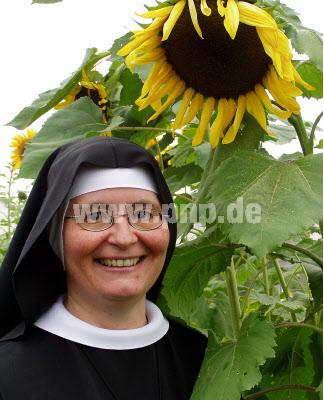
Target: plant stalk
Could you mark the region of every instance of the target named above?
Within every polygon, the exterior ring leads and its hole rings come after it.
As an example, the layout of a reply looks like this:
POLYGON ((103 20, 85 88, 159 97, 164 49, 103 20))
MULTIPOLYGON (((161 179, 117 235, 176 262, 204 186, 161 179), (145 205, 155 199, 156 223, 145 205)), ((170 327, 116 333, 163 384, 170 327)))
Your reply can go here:
POLYGON ((323 334, 323 329, 321 329, 321 328, 311 324, 299 322, 284 322, 274 326, 277 330, 277 328, 290 327, 295 327, 308 328, 314 331, 316 331, 322 334, 323 334))
POLYGON ((313 149, 312 145, 311 140, 308 136, 302 119, 300 115, 297 115, 293 114, 288 120, 294 128, 296 132, 303 152, 304 156, 306 156, 313 153, 313 149))
POLYGON ((236 276, 235 268, 233 258, 232 258, 230 266, 225 270, 225 275, 228 297, 229 297, 230 311, 232 326, 234 338, 237 339, 239 335, 241 324, 240 315, 241 317, 241 310, 239 300, 238 290, 236 276))
POLYGON ((270 392, 280 391, 284 390, 293 389, 297 390, 296 389, 313 392, 317 392, 316 388, 312 386, 301 384, 283 384, 285 385, 280 385, 267 388, 258 392, 243 397, 244 400, 255 399, 261 399, 261 397, 270 392))
POLYGON ((296 245, 285 242, 282 245, 282 247, 289 249, 291 249, 299 252, 307 256, 317 263, 320 267, 323 267, 323 260, 315 254, 312 252, 308 250, 303 248, 296 245))
MULTIPOLYGON (((275 268, 279 279, 280 284, 283 290, 286 300, 289 300, 290 297, 289 290, 282 272, 278 259, 275 258, 273 259, 275 268)), ((297 320, 296 316, 294 312, 291 312, 292 321, 297 322, 297 320)))

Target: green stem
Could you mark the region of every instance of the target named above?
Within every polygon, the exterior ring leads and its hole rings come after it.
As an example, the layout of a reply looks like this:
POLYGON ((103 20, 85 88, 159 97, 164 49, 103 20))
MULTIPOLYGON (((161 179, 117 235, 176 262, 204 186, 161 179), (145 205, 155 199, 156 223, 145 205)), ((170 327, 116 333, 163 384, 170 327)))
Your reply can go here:
MULTIPOLYGON (((278 259, 274 258, 273 260, 274 264, 279 280, 281 286, 283 290, 286 300, 289 300, 290 297, 289 290, 282 272, 278 259)), ((294 312, 291 312, 291 316, 293 321, 296 322, 297 320, 296 316, 294 312)))
POLYGON ((234 338, 236 339, 238 338, 241 325, 241 319, 240 321, 241 311, 237 285, 235 268, 233 258, 232 259, 231 264, 225 271, 225 275, 228 297, 229 297, 230 311, 232 326, 234 338))
POLYGON ((285 323, 281 323, 274 326, 276 329, 286 327, 297 327, 308 328, 314 331, 316 331, 323 334, 323 329, 321 329, 321 328, 311 324, 298 322, 283 322, 285 323))
POLYGON ((269 278, 268 277, 267 262, 265 258, 264 261, 264 266, 263 273, 263 277, 265 292, 267 296, 271 296, 270 295, 269 278))
POLYGON ((267 388, 258 392, 248 395, 243 397, 244 400, 253 399, 261 399, 261 397, 270 392, 280 391, 290 389, 301 390, 313 392, 317 392, 316 388, 312 386, 300 384, 283 384, 285 385, 280 385, 267 388))
POLYGON ((297 115, 293 114, 288 120, 292 125, 294 127, 298 137, 304 156, 306 156, 313 153, 313 148, 310 139, 308 138, 304 123, 300 115, 297 115))
POLYGON ((301 247, 300 247, 297 245, 292 244, 285 242, 282 245, 282 247, 289 249, 291 249, 299 252, 307 256, 317 263, 320 267, 323 267, 323 260, 319 257, 310 251, 301 247))
POLYGON ((314 143, 315 133, 316 128, 321 119, 323 115, 323 110, 317 117, 315 120, 315 121, 312 127, 310 137, 310 141, 312 148, 314 147, 314 143))

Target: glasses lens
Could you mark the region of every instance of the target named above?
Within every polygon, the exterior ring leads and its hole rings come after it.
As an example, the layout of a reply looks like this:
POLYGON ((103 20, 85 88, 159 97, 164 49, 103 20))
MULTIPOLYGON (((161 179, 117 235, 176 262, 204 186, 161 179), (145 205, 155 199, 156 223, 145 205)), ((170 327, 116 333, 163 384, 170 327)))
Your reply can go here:
POLYGON ((87 215, 84 221, 79 223, 80 227, 84 229, 90 231, 101 231, 105 230, 110 227, 113 223, 113 217, 112 213, 108 212, 98 211, 87 215))
POLYGON ((129 221, 132 226, 137 229, 142 230, 151 230, 160 227, 162 224, 162 216, 160 211, 148 209, 141 209, 139 210, 135 210, 130 213, 129 214, 129 221))

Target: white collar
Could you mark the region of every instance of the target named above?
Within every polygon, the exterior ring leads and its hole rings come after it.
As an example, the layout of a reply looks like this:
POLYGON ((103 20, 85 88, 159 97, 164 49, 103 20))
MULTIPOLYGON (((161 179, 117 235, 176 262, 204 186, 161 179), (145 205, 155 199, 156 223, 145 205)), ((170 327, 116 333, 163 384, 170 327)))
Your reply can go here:
POLYGON ((167 332, 169 328, 169 324, 158 307, 150 301, 146 300, 146 315, 148 320, 148 324, 142 327, 134 329, 118 330, 105 329, 97 327, 83 321, 76 317, 67 310, 63 303, 63 295, 33 324, 46 331, 69 340, 82 344, 98 348, 106 349, 121 350, 140 348, 153 344, 162 338, 167 332))

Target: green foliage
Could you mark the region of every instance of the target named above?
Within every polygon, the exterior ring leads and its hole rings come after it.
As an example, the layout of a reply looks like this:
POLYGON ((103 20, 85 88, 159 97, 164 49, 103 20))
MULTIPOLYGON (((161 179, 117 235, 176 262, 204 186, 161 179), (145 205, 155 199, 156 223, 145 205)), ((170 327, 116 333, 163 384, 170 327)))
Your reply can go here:
POLYGON ((59 103, 65 96, 71 92, 71 91, 81 79, 82 69, 88 70, 93 68, 96 63, 108 55, 108 52, 98 53, 97 55, 97 49, 91 48, 87 49, 85 57, 80 66, 72 75, 72 76, 63 82, 60 87, 45 92, 40 94, 38 99, 37 99, 29 106, 25 108, 11 121, 7 124, 19 129, 24 129, 27 127, 40 117, 59 103))
POLYGON ((17 189, 16 185, 17 181, 17 172, 14 171, 11 165, 7 165, 4 174, 0 174, 1 179, 0 190, 0 264, 1 264, 5 255, 16 227, 18 223, 29 192, 29 186, 25 190, 17 189))
POLYGON ((223 229, 233 242, 244 244, 251 248, 256 255, 262 257, 279 245, 291 234, 297 233, 321 218, 322 210, 322 195, 321 188, 322 178, 321 171, 322 159, 321 155, 311 155, 301 159, 283 162, 269 158, 253 152, 243 151, 224 161, 210 177, 209 182, 209 201, 215 203, 219 214, 223 216, 229 215, 229 204, 236 204, 237 210, 242 210, 235 217, 236 221, 225 219, 223 229), (261 208, 261 219, 258 223, 248 219, 248 204, 255 205, 256 202, 261 208), (290 191, 293 184, 294 192, 290 191), (240 206, 244 198, 244 205, 240 206))
POLYGON ((79 139, 85 138, 88 133, 93 132, 102 132, 107 130, 107 125, 102 122, 102 112, 87 96, 74 102, 70 105, 63 109, 58 111, 47 120, 38 134, 32 142, 26 146, 25 154, 22 166, 20 172, 20 177, 27 178, 35 178, 42 165, 48 156, 59 146, 73 141, 79 139))
POLYGON ((209 340, 204 362, 199 376, 192 394, 192 399, 216 399, 220 400, 229 399, 240 399, 240 395, 243 391, 251 388, 260 381, 261 377, 259 367, 265 363, 266 359, 274 357, 275 353, 273 348, 276 344, 274 331, 270 324, 265 321, 260 321, 255 315, 251 315, 244 320, 237 340, 220 343, 214 335, 210 333, 209 340))

